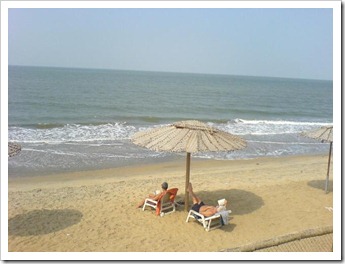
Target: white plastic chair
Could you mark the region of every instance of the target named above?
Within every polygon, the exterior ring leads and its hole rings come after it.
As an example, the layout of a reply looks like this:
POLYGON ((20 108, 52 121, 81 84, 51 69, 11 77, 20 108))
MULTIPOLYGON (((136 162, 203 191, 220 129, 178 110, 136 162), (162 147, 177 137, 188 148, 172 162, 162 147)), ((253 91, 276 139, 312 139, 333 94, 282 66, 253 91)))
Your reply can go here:
MULTIPOLYGON (((189 218, 193 218, 203 225, 204 229, 207 231, 209 231, 218 228, 222 226, 222 222, 221 215, 219 214, 213 215, 209 217, 205 217, 205 216, 193 210, 190 210, 187 217, 186 222, 190 221, 189 220, 189 218), (212 225, 212 223, 216 222, 216 223, 212 225)), ((228 213, 231 213, 231 210, 228 210, 228 213)))
POLYGON ((142 209, 144 211, 146 206, 152 207, 152 208, 156 209, 156 213, 157 212, 157 208, 159 205, 159 214, 161 217, 167 214, 168 214, 172 213, 176 211, 176 208, 174 200, 175 197, 178 189, 171 189, 166 192, 166 194, 161 197, 160 200, 155 201, 155 200, 148 198, 146 198, 142 209), (173 199, 172 197, 173 195, 173 199))

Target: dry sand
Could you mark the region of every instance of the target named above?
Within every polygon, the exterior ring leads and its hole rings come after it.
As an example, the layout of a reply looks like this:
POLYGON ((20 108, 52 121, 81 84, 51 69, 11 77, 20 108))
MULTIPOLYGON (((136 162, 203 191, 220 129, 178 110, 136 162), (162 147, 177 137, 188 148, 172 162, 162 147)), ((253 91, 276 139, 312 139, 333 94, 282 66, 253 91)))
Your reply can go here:
POLYGON ((330 173, 330 192, 325 194, 324 189, 325 177, 327 170, 327 156, 303 156, 301 157, 265 158, 237 161, 203 161, 192 159, 191 168, 191 180, 195 191, 206 203, 216 205, 217 199, 226 198, 231 204, 227 207, 232 210, 230 224, 219 229, 206 232, 199 223, 193 221, 186 223, 187 214, 181 206, 175 213, 160 217, 155 215, 153 210, 142 210, 134 208, 136 204, 150 192, 159 189, 161 182, 167 181, 170 187, 179 187, 177 201, 184 199, 185 169, 185 159, 174 162, 83 172, 16 179, 9 180, 9 202, 8 219, 9 231, 8 252, 32 251, 37 252, 104 252, 214 252, 309 229, 324 227, 333 225, 333 211, 328 209, 333 207, 333 192, 332 169, 330 173))

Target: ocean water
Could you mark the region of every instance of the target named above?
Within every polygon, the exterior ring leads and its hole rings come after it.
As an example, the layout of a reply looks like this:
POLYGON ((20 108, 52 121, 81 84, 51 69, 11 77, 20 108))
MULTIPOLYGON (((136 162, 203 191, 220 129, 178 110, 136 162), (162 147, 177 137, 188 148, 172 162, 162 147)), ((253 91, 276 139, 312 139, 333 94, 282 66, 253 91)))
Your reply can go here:
POLYGON ((181 120, 196 119, 226 131, 240 136, 247 140, 248 146, 243 150, 231 152, 211 152, 194 154, 193 158, 208 159, 249 159, 258 157, 315 154, 324 154, 328 152, 329 145, 299 136, 300 132, 333 124, 333 82, 329 80, 315 80, 200 74, 110 70, 9 66, 8 105, 9 141, 21 144, 22 150, 19 155, 9 158, 9 177, 82 170, 99 169, 180 158, 186 155, 152 151, 134 145, 129 139, 136 131, 168 124, 181 120))

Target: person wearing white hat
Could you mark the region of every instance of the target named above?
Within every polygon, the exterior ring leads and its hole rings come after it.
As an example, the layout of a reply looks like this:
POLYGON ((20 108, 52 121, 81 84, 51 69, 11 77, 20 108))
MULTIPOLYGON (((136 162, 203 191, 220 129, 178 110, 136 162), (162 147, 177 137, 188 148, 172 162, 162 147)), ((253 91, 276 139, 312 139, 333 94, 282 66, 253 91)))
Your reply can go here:
POLYGON ((189 183, 188 190, 191 195, 193 200, 193 204, 191 209, 207 217, 211 216, 219 212, 224 211, 226 210, 227 202, 227 200, 223 199, 221 201, 221 205, 219 200, 219 206, 213 206, 204 204, 204 202, 198 197, 197 197, 193 191, 193 188, 191 183, 189 183))

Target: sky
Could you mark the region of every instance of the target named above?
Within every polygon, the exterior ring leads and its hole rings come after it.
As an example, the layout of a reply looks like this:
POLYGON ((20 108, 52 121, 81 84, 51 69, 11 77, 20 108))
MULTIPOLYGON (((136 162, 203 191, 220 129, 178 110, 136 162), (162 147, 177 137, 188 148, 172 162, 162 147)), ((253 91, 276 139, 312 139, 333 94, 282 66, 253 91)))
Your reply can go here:
POLYGON ((182 8, 149 8, 145 9, 133 8, 76 9, 32 8, 10 8, 8 14, 8 65, 21 65, 90 68, 178 72, 260 76, 333 80, 333 23, 332 9, 324 8, 194 8, 190 9, 182 8))

